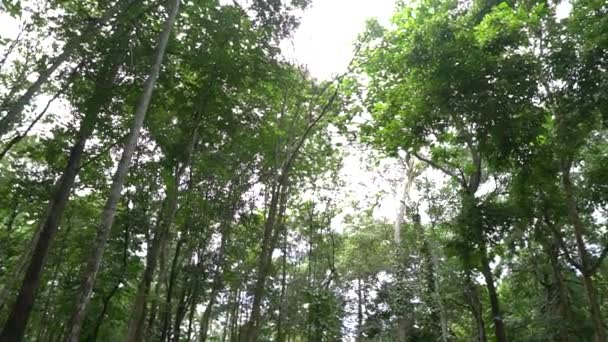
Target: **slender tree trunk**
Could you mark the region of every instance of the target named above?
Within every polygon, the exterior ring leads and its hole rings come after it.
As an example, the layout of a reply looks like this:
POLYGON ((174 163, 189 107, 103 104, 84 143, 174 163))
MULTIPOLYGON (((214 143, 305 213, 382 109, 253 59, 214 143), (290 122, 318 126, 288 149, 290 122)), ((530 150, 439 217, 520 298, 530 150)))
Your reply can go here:
POLYGON ((151 99, 155 84, 158 77, 165 52, 177 14, 179 7, 179 0, 173 0, 171 6, 170 13, 164 25, 159 41, 150 72, 146 81, 134 115, 132 127, 120 161, 114 176, 109 195, 104 208, 93 247, 93 251, 87 264, 79 294, 77 304, 70 321, 70 330, 66 340, 70 342, 77 342, 79 338, 82 324, 101 262, 102 257, 111 229, 116 212, 116 209, 130 164, 151 99))
POLYGON ((109 294, 104 298, 101 312, 95 322, 95 326, 93 332, 91 336, 88 340, 92 341, 96 341, 101 327, 104 321, 104 319, 109 308, 112 299, 116 294, 120 288, 120 286, 124 279, 124 275, 127 270, 128 262, 128 254, 130 238, 130 229, 129 224, 126 224, 124 231, 124 240, 122 258, 122 263, 120 268, 118 272, 119 274, 118 278, 115 284, 109 294))
MULTIPOLYGON (((147 340, 151 336, 154 322, 156 318, 157 304, 157 299, 160 294, 164 276, 164 246, 168 228, 166 222, 172 222, 174 213, 177 209, 177 190, 171 186, 167 186, 168 195, 163 202, 162 211, 159 215, 160 219, 156 225, 154 231, 154 236, 150 247, 146 256, 146 265, 143 276, 139 283, 131 316, 128 335, 129 341, 136 341, 147 340), (148 312, 147 310, 148 298, 157 265, 160 259, 160 270, 154 291, 154 295, 150 305, 148 321, 146 325, 145 320, 148 312), (173 199, 175 195, 175 202, 173 199)), ((174 179, 175 184, 180 183, 174 179)))
POLYGON ((171 340, 176 342, 179 341, 181 333, 181 326, 185 316, 187 312, 187 307, 191 297, 193 293, 189 287, 186 282, 182 288, 181 294, 179 300, 176 310, 175 318, 173 326, 173 334, 171 340))
POLYGON ((142 319, 139 333, 141 337, 138 337, 138 340, 149 341, 156 340, 156 335, 155 324, 159 307, 159 298, 161 297, 162 287, 165 281, 166 267, 165 259, 166 249, 166 239, 163 239, 161 249, 160 247, 159 262, 159 271, 157 280, 155 284, 153 295, 150 301, 150 309, 147 323, 144 322, 148 313, 147 308, 147 299, 144 303, 144 309, 142 313, 142 319))
POLYGON ((85 116, 82 121, 77 136, 76 141, 70 151, 67 164, 60 178, 56 184, 53 197, 49 202, 45 213, 33 241, 33 248, 29 264, 16 301, 0 335, 0 341, 21 341, 33 306, 37 291, 40 285, 41 276, 51 244, 55 236, 69 199, 85 148, 86 142, 93 132, 95 125, 95 119, 105 102, 109 100, 111 93, 107 87, 112 83, 118 69, 118 64, 103 71, 102 81, 97 83, 93 94, 88 101, 85 116))
POLYGON ((209 323, 213 308, 218 294, 222 286, 226 263, 226 251, 228 243, 231 238, 232 229, 231 222, 236 210, 236 206, 240 192, 233 188, 231 191, 231 203, 228 203, 229 207, 226 211, 226 215, 223 220, 222 229, 222 236, 218 253, 216 270, 208 303, 201 319, 200 338, 200 342, 205 342, 207 338, 209 323))
MULTIPOLYGON (((480 260, 481 272, 484 278, 490 301, 490 304, 494 326, 495 335, 497 342, 507 342, 506 331, 500 307, 499 299, 494 280, 487 252, 486 241, 483 231, 482 221, 483 221, 482 213, 477 203, 477 200, 474 195, 479 186, 481 177, 481 172, 479 168, 475 177, 470 180, 471 184, 463 199, 464 205, 463 211, 468 213, 470 216, 468 228, 475 232, 478 245, 478 252, 480 256, 480 260)), ((478 160, 479 156, 475 157, 475 153, 473 160, 478 160)))
POLYGON ((439 283, 435 271, 436 270, 434 256, 431 251, 430 245, 421 227, 419 216, 418 217, 416 225, 419 231, 419 235, 422 242, 421 255, 423 256, 424 264, 424 270, 426 281, 427 296, 434 302, 431 308, 430 318, 433 323, 441 333, 441 339, 443 342, 447 342, 447 326, 445 319, 438 287, 439 283))
POLYGON ((497 342, 506 342, 507 340, 504 323, 501 312, 499 303, 498 294, 495 287, 493 276, 489 262, 486 255, 485 248, 483 248, 482 253, 481 263, 482 269, 482 273, 484 277, 489 296, 495 331, 497 342))
POLYGON ((558 341, 565 342, 570 340, 569 327, 572 321, 572 317, 570 307, 570 303, 567 286, 564 279, 559 259, 560 248, 559 247, 559 243, 555 241, 548 242, 550 243, 545 242, 546 246, 546 252, 549 256, 553 279, 555 286, 556 297, 557 303, 555 303, 557 313, 561 322, 556 328, 558 329, 558 341))
POLYGON ((245 342, 256 342, 260 327, 261 321, 261 303, 264 296, 265 290, 266 279, 270 270, 272 258, 272 254, 275 248, 277 235, 277 222, 284 213, 287 196, 287 172, 283 171, 279 179, 277 188, 273 193, 264 229, 264 236, 262 242, 262 248, 258 263, 257 278, 254 290, 254 297, 250 316, 245 337, 245 342))
POLYGON ((227 337, 228 333, 229 323, 231 319, 230 312, 227 312, 226 315, 226 320, 223 328, 221 342, 226 342, 227 337))
POLYGON ((273 193, 267 217, 264 228, 264 234, 262 242, 262 249, 258 263, 258 268, 257 272, 258 278, 255 285, 251 314, 248 322, 246 331, 245 342, 256 342, 261 322, 261 304, 265 291, 264 291, 267 276, 271 265, 271 258, 276 242, 276 224, 277 218, 282 217, 287 198, 287 187, 289 179, 289 174, 295 162, 299 155, 300 150, 311 133, 318 123, 325 117, 338 94, 339 87, 336 87, 331 97, 325 104, 317 117, 311 120, 303 134, 296 140, 290 153, 277 171, 279 172, 276 183, 276 189, 273 193), (282 210, 278 209, 281 204, 282 210))
MULTIPOLYGON (((64 255, 66 250, 64 249, 60 249, 54 259, 56 260, 51 272, 51 278, 47 284, 47 288, 42 292, 41 297, 46 298, 45 302, 42 306, 41 313, 42 313, 38 323, 41 327, 39 337, 52 335, 52 331, 61 331, 63 324, 52 324, 53 319, 52 310, 50 309, 56 298, 58 293, 57 289, 62 280, 60 276, 62 272, 62 267, 65 261, 64 255), (48 334, 50 330, 51 334, 48 334)), ((69 239, 72 228, 69 218, 66 220, 68 223, 64 235, 64 237, 69 239)))
POLYGON ((177 243, 174 255, 172 262, 170 274, 169 278, 169 282, 162 311, 162 322, 161 341, 165 341, 168 335, 170 328, 171 305, 174 285, 176 280, 178 269, 178 262, 180 258, 181 248, 184 242, 184 238, 180 238, 177 243))
POLYGON ((196 281, 195 284, 194 291, 190 304, 189 314, 188 321, 187 337, 187 341, 191 341, 193 323, 194 319, 194 316, 198 300, 198 296, 199 288, 198 281, 196 281))
POLYGON ((584 225, 580 217, 578 209, 576 204, 574 187, 571 178, 570 173, 571 163, 564 163, 562 170, 562 185, 565 196, 568 218, 574 229, 576 244, 581 260, 583 283, 589 303, 589 307, 594 330, 594 342, 600 342, 607 341, 607 336, 603 321, 601 310, 596 288, 592 278, 592 266, 589 258, 589 254, 584 240, 585 230, 584 225))
POLYGON ((91 337, 91 341, 96 341, 102 324, 106 315, 108 308, 109 310, 111 300, 120 288, 121 280, 119 280, 113 287, 110 292, 103 300, 102 310, 95 322, 95 326, 92 333, 91 337))
MULTIPOLYGON (((439 311, 441 331, 442 342, 449 342, 449 334, 447 317, 441 293, 439 280, 437 276, 434 277, 435 287, 435 300, 437 304, 439 311)), ((435 248, 431 247, 430 253, 432 262, 435 270, 439 270, 439 264, 437 256, 435 252, 435 248)))
POLYGON ((485 329, 485 324, 483 318, 483 311, 482 304, 479 297, 479 292, 477 287, 472 281, 470 277, 470 272, 467 272, 465 279, 465 294, 475 323, 476 331, 477 342, 487 342, 487 337, 485 329))
MULTIPOLYGON (((200 342, 206 342, 208 333, 210 319, 212 312, 221 284, 220 279, 221 275, 216 275, 213 282, 212 288, 207 306, 205 310, 201 319, 200 336, 199 338, 200 342)), ((222 273, 218 271, 218 274, 222 273)))
POLYGON ((283 235, 282 258, 282 263, 281 286, 280 295, 279 312, 277 326, 277 342, 285 342, 285 334, 283 326, 287 309, 286 306, 287 302, 285 296, 286 298, 286 285, 287 263, 287 231, 285 231, 283 235))
MULTIPOLYGON (((191 299, 188 304, 189 309, 188 318, 188 323, 186 335, 186 341, 191 341, 193 328, 194 316, 199 299, 201 287, 200 284, 200 277, 203 271, 198 272, 194 272, 192 282, 192 294, 191 299)), ((206 242, 204 242, 199 245, 199 251, 203 251, 206 244, 206 242)), ((197 270, 201 267, 201 263, 200 258, 197 264, 193 264, 197 270)))
POLYGON ((186 160, 177 170, 172 185, 167 187, 167 196, 166 201, 167 205, 166 212, 161 224, 157 225, 157 231, 155 232, 153 241, 148 254, 146 266, 143 277, 140 282, 133 307, 132 312, 127 341, 132 342, 141 340, 142 327, 145 317, 144 311, 158 256, 159 251, 165 240, 176 213, 179 195, 179 185, 186 168, 190 163, 191 158, 195 144, 198 138, 198 124, 194 129, 189 146, 187 147, 186 160))
POLYGON ((364 303, 363 302, 363 290, 361 278, 357 278, 357 300, 358 298, 357 305, 357 335, 358 341, 359 341, 363 340, 363 307, 364 303))
POLYGON ((229 334, 229 342, 236 342, 236 338, 238 333, 238 326, 240 307, 240 290, 238 285, 234 291, 234 299, 232 303, 232 309, 230 325, 229 334))

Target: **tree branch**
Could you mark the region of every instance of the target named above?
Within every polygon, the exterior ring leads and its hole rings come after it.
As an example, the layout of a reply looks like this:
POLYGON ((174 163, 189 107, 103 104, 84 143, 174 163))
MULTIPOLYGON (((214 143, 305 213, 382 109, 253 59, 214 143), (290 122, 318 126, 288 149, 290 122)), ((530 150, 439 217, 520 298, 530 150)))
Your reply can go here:
POLYGON ((467 189, 467 185, 466 181, 463 176, 460 176, 451 170, 435 162, 428 158, 421 155, 417 152, 412 152, 412 156, 413 155, 418 159, 426 163, 432 167, 443 172, 445 174, 451 177, 455 180, 462 186, 467 189))

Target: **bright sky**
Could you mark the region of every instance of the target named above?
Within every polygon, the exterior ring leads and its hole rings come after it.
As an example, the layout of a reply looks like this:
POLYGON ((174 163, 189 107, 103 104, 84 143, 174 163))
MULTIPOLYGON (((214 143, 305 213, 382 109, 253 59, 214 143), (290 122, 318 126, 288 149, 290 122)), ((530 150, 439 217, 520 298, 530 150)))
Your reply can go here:
POLYGON ((368 18, 375 17, 382 23, 388 23, 395 6, 395 0, 313 0, 312 6, 305 11, 299 28, 296 32, 292 42, 284 42, 283 47, 284 54, 297 63, 307 65, 312 75, 320 79, 329 79, 334 75, 344 72, 352 56, 353 48, 353 43, 365 27, 365 23, 368 18))
MULTIPOLYGON (((367 19, 376 18, 384 25, 388 25, 395 8, 395 0, 313 0, 312 4, 304 13, 301 20, 301 24, 295 33, 292 40, 282 44, 283 54, 292 62, 306 66, 314 78, 327 80, 344 72, 353 56, 355 42, 359 34, 363 32, 367 19)), ((351 155, 346 157, 341 175, 346 184, 340 195, 350 197, 342 199, 348 201, 352 200, 361 205, 370 201, 370 197, 381 191, 391 192, 391 184, 385 180, 379 179, 373 170, 368 170, 366 166, 370 162, 356 151, 348 151, 351 155)), ((393 195, 383 198, 374 216, 385 218, 394 218, 396 202, 393 195)), ((342 231, 342 214, 331 223, 334 229, 342 231)), ((351 210, 345 210, 344 213, 356 214, 351 210)))

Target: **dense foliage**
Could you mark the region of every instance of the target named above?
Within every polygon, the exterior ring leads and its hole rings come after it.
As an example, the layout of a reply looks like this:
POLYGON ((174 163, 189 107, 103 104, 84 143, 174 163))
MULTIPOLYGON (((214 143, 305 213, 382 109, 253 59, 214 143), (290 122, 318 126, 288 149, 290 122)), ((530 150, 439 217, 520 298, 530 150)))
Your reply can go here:
POLYGON ((198 1, 185 0, 3 1, 0 5, 0 13, 16 30, 0 42, 0 341, 371 341, 607 341, 608 265, 608 4, 604 0, 540 1, 425 0, 397 3, 391 24, 385 27, 371 19, 356 43, 348 72, 328 81, 316 80, 302 67, 286 61, 279 46, 295 32, 308 0, 198 1))

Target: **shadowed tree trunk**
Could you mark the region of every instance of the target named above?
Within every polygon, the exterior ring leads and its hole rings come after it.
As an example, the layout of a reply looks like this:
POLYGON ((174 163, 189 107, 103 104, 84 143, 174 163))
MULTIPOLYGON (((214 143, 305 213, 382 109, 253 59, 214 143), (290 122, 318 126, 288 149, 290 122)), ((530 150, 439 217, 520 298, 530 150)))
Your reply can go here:
POLYGON ((254 296, 251 313, 249 320, 245 337, 246 342, 256 342, 261 322, 261 304, 265 291, 266 280, 271 266, 272 254, 276 245, 277 231, 276 227, 285 210, 285 203, 287 199, 287 173, 283 172, 279 180, 278 185, 272 195, 270 206, 264 228, 264 235, 262 243, 262 249, 259 257, 257 273, 258 277, 254 289, 254 296))
POLYGON ((177 305, 175 317, 173 325, 172 341, 179 341, 181 333, 181 326, 187 312, 187 306, 190 301, 192 294, 193 296, 192 290, 186 280, 185 283, 182 287, 181 293, 179 297, 179 301, 177 305))
POLYGON ((86 312, 97 274, 114 219, 116 213, 117 205, 129 168, 132 156, 134 153, 156 82, 159 75, 161 66, 174 23, 176 19, 179 7, 179 0, 172 0, 169 16, 164 25, 155 54, 153 63, 149 74, 145 82, 142 94, 137 105, 130 133, 112 182, 110 192, 104 208, 93 247, 93 252, 88 260, 79 294, 77 303, 70 322, 70 330, 66 340, 72 342, 78 342, 81 328, 86 312))
POLYGON ((277 342, 285 342, 285 330, 283 326, 284 324, 285 318, 287 311, 286 287, 287 267, 287 238, 288 232, 285 230, 283 233, 282 258, 281 288, 280 293, 279 312, 277 324, 277 342))
POLYGON ((142 334, 143 323, 145 319, 145 306, 156 266, 158 255, 163 245, 176 214, 179 196, 179 187, 183 175, 187 166, 189 166, 195 145, 198 138, 198 133, 199 125, 195 125, 186 153, 186 161, 179 167, 175 174, 172 184, 168 184, 166 192, 166 212, 163 216, 162 222, 157 225, 152 244, 148 252, 146 266, 143 276, 139 284, 132 312, 127 341, 132 342, 141 340, 142 334))
POLYGON ((589 302, 589 309, 594 331, 594 341, 597 342, 607 341, 606 329, 604 325, 596 287, 593 280, 593 275, 594 271, 587 247, 584 240, 585 232, 585 227, 580 217, 575 198, 575 193, 570 174, 571 162, 566 162, 562 168, 562 187, 564 191, 568 219, 574 230, 576 245, 580 258, 580 264, 584 288, 589 302))
POLYGON ((233 180, 229 195, 227 202, 227 206, 220 228, 222 235, 220 246, 217 255, 217 261, 216 270, 212 284, 211 291, 207 305, 201 319, 200 338, 198 339, 202 342, 206 342, 209 327, 209 323, 217 297, 217 296, 222 288, 227 259, 226 255, 228 244, 232 237, 232 225, 231 223, 237 211, 237 207, 242 193, 242 188, 238 183, 233 180))
POLYGON ((173 292, 177 276, 181 250, 184 241, 183 237, 178 240, 172 262, 168 285, 165 297, 165 301, 162 310, 162 319, 161 342, 166 340, 170 330, 171 304, 172 300, 173 292))
POLYGON ((363 289, 362 282, 360 277, 358 277, 357 280, 357 336, 358 340, 363 340, 363 304, 364 306, 363 289))
POLYGON ((112 299, 118 291, 124 279, 124 274, 126 273, 128 264, 128 252, 130 237, 130 228, 128 224, 125 226, 124 239, 124 243, 121 267, 119 271, 119 276, 115 284, 110 292, 104 299, 101 312, 95 322, 95 326, 92 334, 89 340, 96 341, 101 327, 107 312, 110 306, 112 299))
POLYGON ((499 302, 497 290, 496 290, 494 281, 494 277, 491 270, 490 264, 485 251, 482 251, 481 263, 482 267, 482 273, 484 277, 489 296, 492 315, 496 336, 498 342, 503 342, 507 341, 504 323, 501 312, 499 302))
POLYGON ((467 271, 465 278, 465 295, 469 304, 469 308, 473 317, 476 329, 476 342, 487 342, 487 337, 485 329, 485 324, 483 318, 483 310, 481 302, 479 296, 479 292, 477 287, 472 281, 470 277, 470 272, 467 271))
POLYGON ((33 306, 37 291, 40 285, 41 276, 51 244, 55 236, 67 205, 80 165, 86 143, 94 130, 96 118, 102 108, 111 97, 111 87, 120 64, 105 60, 108 66, 102 69, 99 82, 96 82, 95 88, 85 107, 86 111, 81 123, 75 142, 70 151, 67 164, 55 186, 54 194, 48 205, 32 243, 33 247, 26 272, 18 295, 0 336, 0 341, 21 341, 33 306))

